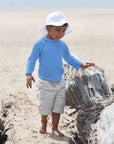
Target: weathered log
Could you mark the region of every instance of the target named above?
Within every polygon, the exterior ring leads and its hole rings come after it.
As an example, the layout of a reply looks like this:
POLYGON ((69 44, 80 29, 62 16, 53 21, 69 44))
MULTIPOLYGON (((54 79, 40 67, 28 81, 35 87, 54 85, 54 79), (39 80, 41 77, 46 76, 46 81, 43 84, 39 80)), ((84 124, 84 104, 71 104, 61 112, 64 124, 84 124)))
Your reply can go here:
POLYGON ((84 108, 89 106, 94 102, 97 100, 102 99, 111 95, 111 92, 109 88, 108 87, 106 79, 104 73, 104 71, 100 68, 96 66, 94 67, 90 67, 84 70, 80 70, 79 72, 75 72, 77 71, 72 67, 66 64, 64 66, 65 71, 64 78, 66 81, 66 101, 67 101, 66 105, 75 107, 76 108, 81 107, 79 108, 84 108))
POLYGON ((7 134, 4 133, 8 130, 5 130, 5 128, 3 120, 0 118, 0 144, 4 144, 7 140, 7 136, 8 138, 7 134))
POLYGON ((2 128, 2 135, 3 133, 8 135, 8 139, 6 142, 7 144, 12 143, 32 143, 30 144, 39 143, 39 144, 46 143, 55 143, 78 144, 97 144, 98 141, 97 130, 98 129, 96 123, 99 121, 101 112, 104 108, 114 102, 114 98, 111 96, 111 92, 108 86, 104 75, 104 71, 101 69, 97 67, 92 67, 88 69, 84 70, 81 70, 78 72, 73 68, 67 65, 65 65, 65 72, 64 77, 66 80, 66 88, 67 102, 67 106, 65 107, 65 111, 63 115, 64 119, 62 119, 62 123, 60 123, 62 130, 67 137, 61 138, 56 138, 52 139, 47 136, 41 136, 39 132, 38 133, 40 122, 37 118, 38 114, 37 105, 34 105, 31 101, 27 94, 22 92, 17 92, 13 94, 9 94, 9 95, 6 102, 6 98, 4 98, 4 99, 1 110, 0 109, 1 114, 0 116, 3 121, 5 122, 2 128), (64 127, 63 129, 63 125, 64 123, 64 127))
MULTIPOLYGON (((100 68, 96 66, 95 67, 91 67, 85 70, 82 70, 78 72, 73 68, 71 66, 65 65, 65 71, 64 78, 66 81, 66 101, 67 101, 64 115, 63 115, 66 120, 66 124, 65 127, 67 127, 67 133, 71 138, 72 136, 72 143, 81 144, 98 144, 98 138, 97 131, 98 128, 96 123, 100 118, 101 111, 107 106, 112 104, 114 102, 114 98, 112 95, 107 83, 104 73, 104 71, 100 68)), ((99 143, 99 144, 103 144, 101 143, 99 143)))
POLYGON ((114 144, 114 102, 113 104, 107 107, 101 112, 99 121, 97 123, 97 130, 98 140, 98 144, 114 144))
POLYGON ((8 114, 8 110, 7 109, 11 108, 11 104, 6 104, 5 102, 5 105, 3 101, 1 102, 0 113, 0 144, 5 144, 6 142, 8 137, 7 132, 10 128, 11 130, 11 124, 9 124, 9 123, 6 119, 6 118, 8 114))

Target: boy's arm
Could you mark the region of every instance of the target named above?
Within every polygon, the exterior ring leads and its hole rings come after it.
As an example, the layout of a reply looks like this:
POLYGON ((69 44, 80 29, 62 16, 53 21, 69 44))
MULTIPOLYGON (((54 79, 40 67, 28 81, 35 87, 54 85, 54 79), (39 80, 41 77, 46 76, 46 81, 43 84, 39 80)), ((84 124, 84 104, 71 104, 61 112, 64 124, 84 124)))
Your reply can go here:
POLYGON ((27 61, 26 71, 26 75, 28 73, 32 74, 32 73, 34 70, 35 64, 37 60, 39 57, 40 51, 40 47, 38 43, 36 43, 33 48, 31 53, 27 61))
POLYGON ((27 73, 26 76, 26 87, 28 88, 32 88, 32 81, 35 82, 35 80, 33 76, 29 73, 27 73))
POLYGON ((88 62, 84 64, 80 61, 71 55, 67 46, 68 45, 66 45, 64 53, 64 57, 65 61, 68 61, 66 62, 75 68, 75 69, 79 70, 80 68, 84 68, 85 69, 91 66, 95 66, 95 64, 94 63, 90 63, 88 62))
POLYGON ((63 57, 66 62, 70 65, 72 66, 77 70, 79 70, 81 65, 83 64, 83 63, 70 54, 69 50, 66 44, 65 43, 64 48, 63 57))
POLYGON ((26 85, 28 89, 29 87, 32 88, 32 81, 35 82, 35 80, 33 76, 32 77, 32 73, 34 70, 35 64, 37 59, 39 58, 40 52, 40 44, 36 43, 33 48, 31 53, 28 59, 26 69, 26 75, 25 73, 26 77, 26 85))

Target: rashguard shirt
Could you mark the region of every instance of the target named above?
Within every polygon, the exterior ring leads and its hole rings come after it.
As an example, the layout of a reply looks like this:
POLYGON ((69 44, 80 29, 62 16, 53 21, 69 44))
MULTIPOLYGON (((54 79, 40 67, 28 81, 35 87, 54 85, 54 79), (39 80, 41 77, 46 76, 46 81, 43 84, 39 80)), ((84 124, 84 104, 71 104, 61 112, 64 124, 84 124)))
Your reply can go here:
POLYGON ((74 67, 74 68, 78 70, 80 67, 82 63, 71 55, 67 46, 65 42, 61 40, 58 41, 46 38, 44 35, 43 37, 36 42, 28 59, 27 64, 26 70, 26 74, 28 73, 32 74, 33 73, 36 61, 39 60, 39 63, 38 76, 43 79, 50 81, 59 81, 61 78, 64 72, 63 63, 63 59, 70 65, 74 67))

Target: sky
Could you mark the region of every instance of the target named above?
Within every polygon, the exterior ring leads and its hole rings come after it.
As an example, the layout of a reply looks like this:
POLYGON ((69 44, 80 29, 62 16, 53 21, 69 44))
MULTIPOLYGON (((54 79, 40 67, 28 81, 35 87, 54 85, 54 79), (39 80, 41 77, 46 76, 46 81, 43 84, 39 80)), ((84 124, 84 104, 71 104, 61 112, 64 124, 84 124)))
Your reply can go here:
POLYGON ((114 8, 114 0, 0 0, 0 8, 114 8))

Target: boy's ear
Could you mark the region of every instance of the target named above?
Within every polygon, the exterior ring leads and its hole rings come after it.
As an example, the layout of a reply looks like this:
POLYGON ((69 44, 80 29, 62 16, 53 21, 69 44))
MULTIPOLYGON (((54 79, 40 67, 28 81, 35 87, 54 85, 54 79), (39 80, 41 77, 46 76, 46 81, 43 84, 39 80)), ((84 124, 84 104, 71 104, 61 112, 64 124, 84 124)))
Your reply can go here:
POLYGON ((48 30, 49 32, 49 27, 50 29, 49 25, 46 25, 47 32, 48 30))

